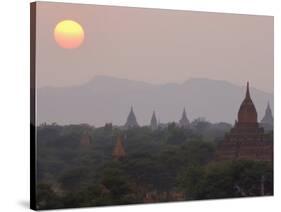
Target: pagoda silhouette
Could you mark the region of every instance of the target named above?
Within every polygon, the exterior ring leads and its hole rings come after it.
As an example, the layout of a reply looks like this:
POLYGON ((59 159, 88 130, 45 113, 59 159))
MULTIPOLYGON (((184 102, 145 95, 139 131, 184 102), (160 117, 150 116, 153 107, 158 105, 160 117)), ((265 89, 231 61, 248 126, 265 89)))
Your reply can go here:
POLYGON ((234 127, 225 136, 224 140, 218 147, 216 154, 216 160, 237 160, 239 159, 252 160, 273 161, 273 143, 269 135, 264 133, 264 128, 260 126, 257 120, 257 112, 254 104, 251 98, 249 88, 249 81, 247 83, 246 95, 239 109, 238 114, 238 121, 235 121, 234 127))
POLYGON ((150 126, 151 130, 156 130, 158 127, 157 119, 156 118, 155 111, 153 111, 152 117, 150 122, 150 126))
POLYGON ((179 127, 184 128, 185 129, 190 128, 190 123, 187 117, 185 108, 184 107, 181 119, 179 121, 179 127))
POLYGON ((138 125, 137 120, 133 110, 133 108, 131 105, 131 109, 129 114, 127 118, 127 120, 124 126, 126 129, 136 128, 139 127, 139 123, 138 125))
POLYGON ((270 107, 269 102, 268 102, 264 117, 262 119, 260 123, 261 123, 261 126, 266 130, 264 131, 269 131, 273 130, 273 117, 272 112, 270 107))

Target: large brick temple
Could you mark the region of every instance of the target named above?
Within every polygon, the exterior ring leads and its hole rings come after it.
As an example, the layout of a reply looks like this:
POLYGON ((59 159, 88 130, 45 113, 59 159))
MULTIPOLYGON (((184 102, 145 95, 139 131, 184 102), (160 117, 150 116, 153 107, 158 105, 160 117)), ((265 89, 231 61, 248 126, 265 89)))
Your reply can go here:
POLYGON ((218 147, 216 154, 216 160, 237 160, 241 159, 250 160, 273 161, 273 139, 271 135, 264 132, 264 128, 260 126, 257 120, 257 112, 254 104, 251 98, 249 88, 249 83, 247 83, 246 95, 240 107, 238 114, 238 121, 235 121, 234 127, 225 136, 224 140, 218 147))

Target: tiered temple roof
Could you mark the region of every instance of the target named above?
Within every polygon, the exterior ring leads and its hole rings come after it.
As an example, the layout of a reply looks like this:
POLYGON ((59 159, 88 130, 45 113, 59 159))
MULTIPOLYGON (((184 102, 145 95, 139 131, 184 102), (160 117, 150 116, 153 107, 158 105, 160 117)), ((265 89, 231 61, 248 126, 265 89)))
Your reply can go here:
POLYGON ((260 127, 257 121, 257 114, 255 106, 250 96, 249 83, 247 83, 246 95, 242 103, 238 112, 238 123, 236 120, 234 127, 227 133, 223 142, 219 146, 216 155, 216 160, 234 160, 238 159, 257 160, 272 161, 273 153, 273 142, 269 136, 264 133, 264 128, 260 127))

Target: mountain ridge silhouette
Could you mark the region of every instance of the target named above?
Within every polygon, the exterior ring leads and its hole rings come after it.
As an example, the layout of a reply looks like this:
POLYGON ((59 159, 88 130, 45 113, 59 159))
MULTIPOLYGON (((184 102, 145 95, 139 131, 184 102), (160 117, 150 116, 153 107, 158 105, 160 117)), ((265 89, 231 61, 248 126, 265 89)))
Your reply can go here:
MULTIPOLYGON (((111 122, 115 125, 124 125, 131 106, 133 105, 138 121, 141 125, 148 125, 152 115, 153 110, 157 111, 155 116, 163 122, 179 121, 184 106, 187 110, 187 115, 190 121, 199 117, 205 117, 208 121, 215 122, 227 122, 233 124, 237 116, 238 109, 245 95, 245 86, 240 86, 226 81, 203 78, 193 78, 186 80, 182 83, 169 83, 157 84, 99 75, 85 83, 78 85, 66 87, 43 87, 37 89, 37 116, 38 124, 45 122, 49 123, 56 122, 59 124, 71 124, 88 123, 95 126, 103 126, 106 122, 111 122)), ((257 89, 250 83, 250 93, 258 112, 258 120, 262 119, 268 100, 273 111, 273 94, 257 89)))

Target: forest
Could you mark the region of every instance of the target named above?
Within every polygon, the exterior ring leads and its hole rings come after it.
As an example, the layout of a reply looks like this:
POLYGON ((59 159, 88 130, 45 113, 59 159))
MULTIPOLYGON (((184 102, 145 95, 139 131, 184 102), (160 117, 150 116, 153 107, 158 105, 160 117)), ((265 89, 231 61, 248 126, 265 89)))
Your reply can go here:
POLYGON ((225 161, 219 162, 215 160, 216 147, 223 140, 225 133, 229 131, 232 125, 225 123, 212 124, 204 120, 199 119, 192 122, 190 129, 179 128, 175 123, 169 123, 166 128, 152 130, 147 126, 130 129, 124 129, 110 125, 96 128, 87 124, 73 125, 43 124, 37 127, 37 167, 36 185, 37 189, 36 196, 39 209, 48 209, 99 206, 177 201, 238 197, 273 195, 273 170, 271 162, 251 161, 225 161), (115 160, 112 156, 112 152, 116 143, 116 137, 121 134, 125 137, 123 141, 126 154, 125 158, 121 160, 115 160), (91 143, 87 145, 81 144, 81 139, 86 131, 91 143))

